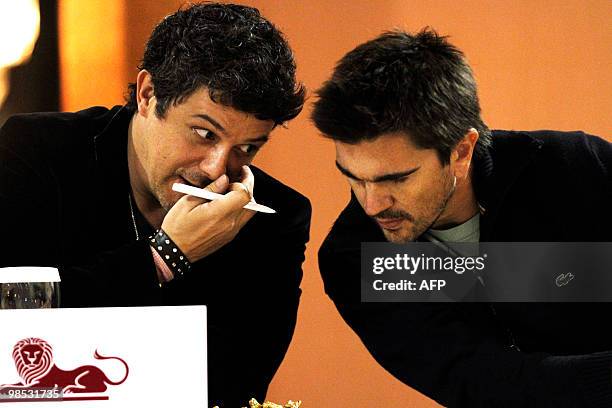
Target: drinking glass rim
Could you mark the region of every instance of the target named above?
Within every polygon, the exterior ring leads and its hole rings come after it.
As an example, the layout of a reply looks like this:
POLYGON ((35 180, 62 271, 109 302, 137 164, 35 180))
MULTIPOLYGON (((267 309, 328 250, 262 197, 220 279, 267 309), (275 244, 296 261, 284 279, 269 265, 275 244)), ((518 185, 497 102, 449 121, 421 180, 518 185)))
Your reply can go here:
POLYGON ((19 266, 15 267, 8 267, 0 268, 0 284, 7 283, 26 283, 49 282, 59 282, 61 281, 58 269, 53 267, 23 266, 19 266))

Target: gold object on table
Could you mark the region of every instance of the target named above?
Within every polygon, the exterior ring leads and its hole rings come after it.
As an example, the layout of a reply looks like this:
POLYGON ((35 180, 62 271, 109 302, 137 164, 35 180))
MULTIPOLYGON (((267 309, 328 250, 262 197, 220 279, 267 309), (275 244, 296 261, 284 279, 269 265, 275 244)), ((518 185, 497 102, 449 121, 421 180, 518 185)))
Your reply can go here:
POLYGON ((285 405, 281 405, 277 404, 267 401, 262 404, 259 404, 256 399, 252 398, 249 402, 249 404, 250 408, 300 408, 301 404, 301 401, 295 401, 289 400, 285 405))
MULTIPOLYGON (((302 401, 295 401, 290 400, 284 405, 280 405, 272 402, 266 401, 261 405, 254 397, 249 402, 250 408, 300 408, 302 401)), ((212 408, 220 408, 216 406, 212 408)), ((247 407, 242 407, 245 408, 247 407)))

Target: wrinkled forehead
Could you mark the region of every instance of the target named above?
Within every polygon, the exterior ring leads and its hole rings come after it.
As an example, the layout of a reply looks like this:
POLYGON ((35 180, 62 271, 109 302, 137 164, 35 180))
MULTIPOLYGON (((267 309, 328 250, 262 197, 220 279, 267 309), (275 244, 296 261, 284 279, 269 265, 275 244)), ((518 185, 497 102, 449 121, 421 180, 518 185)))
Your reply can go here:
POLYGON ((274 120, 263 120, 256 118, 254 114, 241 111, 233 107, 219 103, 211 99, 208 89, 203 87, 199 89, 186 98, 180 103, 169 108, 170 114, 183 121, 200 123, 209 125, 210 130, 214 131, 220 135, 240 139, 247 139, 267 135, 274 129, 275 125, 274 120))

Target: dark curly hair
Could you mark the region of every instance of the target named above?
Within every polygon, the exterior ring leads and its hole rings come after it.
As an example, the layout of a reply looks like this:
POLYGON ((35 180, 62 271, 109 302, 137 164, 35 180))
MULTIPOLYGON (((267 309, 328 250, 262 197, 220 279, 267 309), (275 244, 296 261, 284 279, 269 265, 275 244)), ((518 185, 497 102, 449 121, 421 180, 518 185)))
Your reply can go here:
POLYGON ((312 120, 324 136, 347 143, 358 143, 364 140, 372 140, 385 133, 403 131, 419 147, 436 149, 441 162, 447 165, 452 150, 471 128, 475 128, 480 134, 475 151, 478 156, 491 142, 491 133, 481 118, 476 84, 471 70, 462 52, 433 30, 426 28, 414 35, 401 31, 386 32, 375 39, 360 45, 343 57, 336 66, 332 76, 317 92, 318 99, 314 105, 312 120))
MULTIPOLYGON (((301 83, 296 83, 295 74, 296 67, 292 52, 281 32, 254 8, 233 4, 201 3, 180 10, 162 20, 154 29, 146 45, 144 56, 139 67, 151 73, 155 96, 157 100, 156 115, 162 119, 170 104, 179 104, 200 87, 206 87, 213 101, 253 115, 260 120, 273 120, 277 125, 294 118, 301 112, 304 103, 305 89, 301 83)), ((136 85, 132 82, 128 86, 127 107, 136 110, 136 85)))

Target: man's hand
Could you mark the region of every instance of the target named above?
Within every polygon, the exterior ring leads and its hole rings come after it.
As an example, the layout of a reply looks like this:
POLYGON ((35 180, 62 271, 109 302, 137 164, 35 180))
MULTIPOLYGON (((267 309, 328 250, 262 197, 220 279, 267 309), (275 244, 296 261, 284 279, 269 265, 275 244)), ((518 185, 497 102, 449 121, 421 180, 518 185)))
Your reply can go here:
POLYGON ((204 188, 213 192, 222 194, 229 189, 223 197, 210 202, 200 198, 186 195, 180 198, 164 218, 161 227, 187 257, 190 262, 195 262, 211 254, 235 238, 240 230, 251 218, 256 212, 242 208, 253 198, 254 177, 248 166, 242 166, 242 182, 232 183, 228 186, 228 177, 223 175, 204 188))

